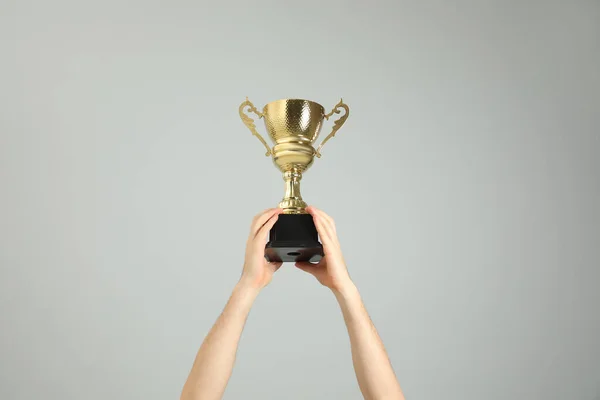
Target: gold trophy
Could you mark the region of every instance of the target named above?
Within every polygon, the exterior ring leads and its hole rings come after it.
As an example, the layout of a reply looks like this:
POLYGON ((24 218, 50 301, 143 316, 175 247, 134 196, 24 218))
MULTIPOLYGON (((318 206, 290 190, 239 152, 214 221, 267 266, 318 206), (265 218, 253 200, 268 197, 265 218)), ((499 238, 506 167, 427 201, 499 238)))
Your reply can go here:
POLYGON ((269 242, 265 246, 265 257, 270 261, 319 261, 323 256, 323 249, 312 217, 305 209, 307 205, 302 198, 300 192, 300 183, 303 173, 312 166, 315 156, 320 158, 323 145, 333 137, 349 116, 349 107, 341 100, 330 113, 326 114, 324 107, 315 102, 301 99, 284 99, 267 103, 261 113, 247 98, 239 107, 240 117, 249 130, 262 142, 266 149, 266 156, 270 156, 277 167, 283 174, 285 185, 285 195, 279 205, 284 211, 270 232, 269 242), (342 110, 346 110, 334 123, 331 133, 321 142, 316 150, 312 144, 317 140, 324 121, 336 114, 340 114, 342 110), (267 131, 274 145, 270 147, 256 129, 253 119, 246 114, 246 110, 255 114, 264 120, 267 131))

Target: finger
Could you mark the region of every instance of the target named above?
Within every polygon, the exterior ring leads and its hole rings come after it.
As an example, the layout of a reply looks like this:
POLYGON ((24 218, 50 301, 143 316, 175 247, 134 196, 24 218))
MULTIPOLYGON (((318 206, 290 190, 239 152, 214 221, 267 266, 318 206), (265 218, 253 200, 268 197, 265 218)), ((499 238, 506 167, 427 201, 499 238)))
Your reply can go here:
POLYGON ((253 221, 251 231, 252 237, 256 237, 257 233, 272 216, 278 214, 281 209, 277 208, 273 208, 267 210, 261 214, 257 215, 253 221))
POLYGON ((269 264, 269 267, 274 274, 281 266, 282 266, 283 262, 271 262, 267 264, 269 264))
POLYGON ((318 233, 324 242, 328 242, 332 241, 335 236, 335 232, 331 229, 324 218, 320 213, 318 209, 311 207, 309 211, 313 217, 318 233))
POLYGON ((323 211, 318 208, 313 206, 310 206, 306 208, 313 216, 315 215, 320 216, 325 224, 329 227, 331 227, 333 223, 333 220, 323 211))
POLYGON ((252 225, 263 215, 264 215, 269 212, 275 209, 274 207, 270 207, 270 208, 265 209, 259 213, 254 216, 252 220, 252 225))
POLYGON ((334 227, 332 228, 330 224, 329 225, 320 211, 317 209, 312 211, 314 214, 315 225, 319 234, 319 236, 323 245, 323 248, 325 255, 330 255, 336 253, 340 247, 336 232, 334 227))
POLYGON ((333 242, 333 233, 325 223, 323 219, 319 215, 315 214, 313 217, 318 234, 324 246, 327 247, 333 242))
POLYGON ((336 225, 334 220, 333 219, 333 218, 323 211, 320 211, 322 215, 329 225, 333 232, 337 234, 336 225))
POLYGON ((309 262, 296 262, 295 265, 298 268, 313 275, 315 274, 318 267, 318 264, 313 264, 309 262))
POLYGON ((333 218, 331 217, 323 211, 317 209, 316 212, 319 218, 323 220, 323 224, 325 225, 327 229, 330 234, 330 240, 331 240, 330 244, 333 244, 339 246, 339 240, 337 234, 337 230, 333 218))
POLYGON ((316 211, 324 220, 330 229, 331 230, 335 233, 336 231, 335 223, 332 217, 322 210, 318 209, 316 209, 316 211))
POLYGON ((275 209, 273 208, 268 208, 264 210, 257 214, 253 217, 250 225, 250 229, 251 233, 254 233, 253 228, 254 230, 254 227, 257 223, 260 218, 265 215, 269 213, 275 209))
POLYGON ((277 221, 280 213, 277 211, 275 212, 270 214, 270 218, 262 225, 256 234, 254 239, 259 241, 262 242, 266 241, 268 233, 277 221))

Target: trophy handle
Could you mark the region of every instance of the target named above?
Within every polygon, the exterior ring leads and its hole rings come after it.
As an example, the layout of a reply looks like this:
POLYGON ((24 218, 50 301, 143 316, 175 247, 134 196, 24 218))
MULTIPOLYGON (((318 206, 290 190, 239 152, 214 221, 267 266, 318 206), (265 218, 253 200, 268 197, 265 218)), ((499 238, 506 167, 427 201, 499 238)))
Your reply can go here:
POLYGON ((265 156, 271 156, 272 152, 266 141, 263 138, 258 132, 254 123, 254 120, 244 113, 244 108, 248 107, 250 111, 255 113, 259 118, 259 119, 264 117, 264 114, 263 114, 257 110, 253 103, 248 100, 247 96, 245 101, 241 104, 239 108, 239 113, 241 118, 244 123, 252 133, 255 136, 261 141, 267 150, 265 156))
POLYGON ((324 115, 324 118, 328 120, 334 113, 339 114, 342 108, 345 110, 345 114, 336 120, 332 129, 331 133, 324 139, 316 150, 315 154, 319 159, 321 156, 320 150, 328 140, 335 136, 336 133, 341 127, 349 116, 349 107, 344 103, 341 98, 340 101, 329 114, 324 115))

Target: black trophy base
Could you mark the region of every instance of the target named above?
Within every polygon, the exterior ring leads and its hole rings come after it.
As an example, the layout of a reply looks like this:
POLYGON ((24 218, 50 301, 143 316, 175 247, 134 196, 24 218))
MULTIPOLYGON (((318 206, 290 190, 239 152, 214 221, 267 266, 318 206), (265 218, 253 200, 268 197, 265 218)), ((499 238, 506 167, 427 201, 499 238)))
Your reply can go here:
POLYGON ((281 214, 273 227, 270 231, 269 241, 266 245, 265 252, 265 256, 269 262, 297 262, 302 261, 317 262, 324 256, 323 247, 318 238, 318 234, 311 214, 281 214))

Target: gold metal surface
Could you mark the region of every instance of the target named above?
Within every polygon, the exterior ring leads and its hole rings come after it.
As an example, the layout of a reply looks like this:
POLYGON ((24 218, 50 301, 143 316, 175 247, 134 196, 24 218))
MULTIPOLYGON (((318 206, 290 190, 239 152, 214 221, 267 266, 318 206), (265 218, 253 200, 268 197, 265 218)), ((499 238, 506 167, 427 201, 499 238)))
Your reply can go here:
POLYGON ((316 151, 316 155, 319 159, 321 156, 320 150, 329 139, 334 137, 337 131, 339 130, 346 120, 349 114, 349 109, 347 105, 343 103, 341 98, 340 101, 329 114, 324 115, 324 118, 328 120, 334 113, 339 115, 341 107, 345 110, 345 114, 335 121, 333 126, 332 131, 321 143, 316 151))
POLYGON ((249 111, 254 112, 259 118, 263 118, 265 116, 258 111, 254 105, 246 97, 246 101, 241 104, 239 108, 239 113, 242 120, 252 133, 255 136, 261 141, 267 150, 265 155, 268 156, 272 154, 270 148, 266 142, 262 137, 257 131, 254 122, 254 120, 247 116, 244 112, 244 107, 249 107, 249 111))
POLYGON ((329 114, 325 114, 325 109, 319 104, 312 101, 300 99, 284 99, 271 102, 265 105, 261 113, 247 98, 239 107, 240 117, 249 130, 263 143, 267 150, 266 156, 271 156, 274 163, 283 174, 285 185, 285 194, 283 199, 279 204, 286 214, 299 214, 306 213, 305 209, 307 205, 303 200, 300 193, 300 182, 303 173, 312 166, 315 156, 321 157, 320 150, 327 141, 334 136, 346 120, 349 114, 349 107, 341 100, 329 114), (320 133, 324 119, 328 119, 334 114, 339 114, 342 109, 346 110, 344 114, 335 121, 331 132, 322 142, 316 151, 313 145, 320 133), (260 118, 264 119, 266 129, 274 146, 272 150, 257 131, 253 120, 243 112, 246 107, 260 118))

